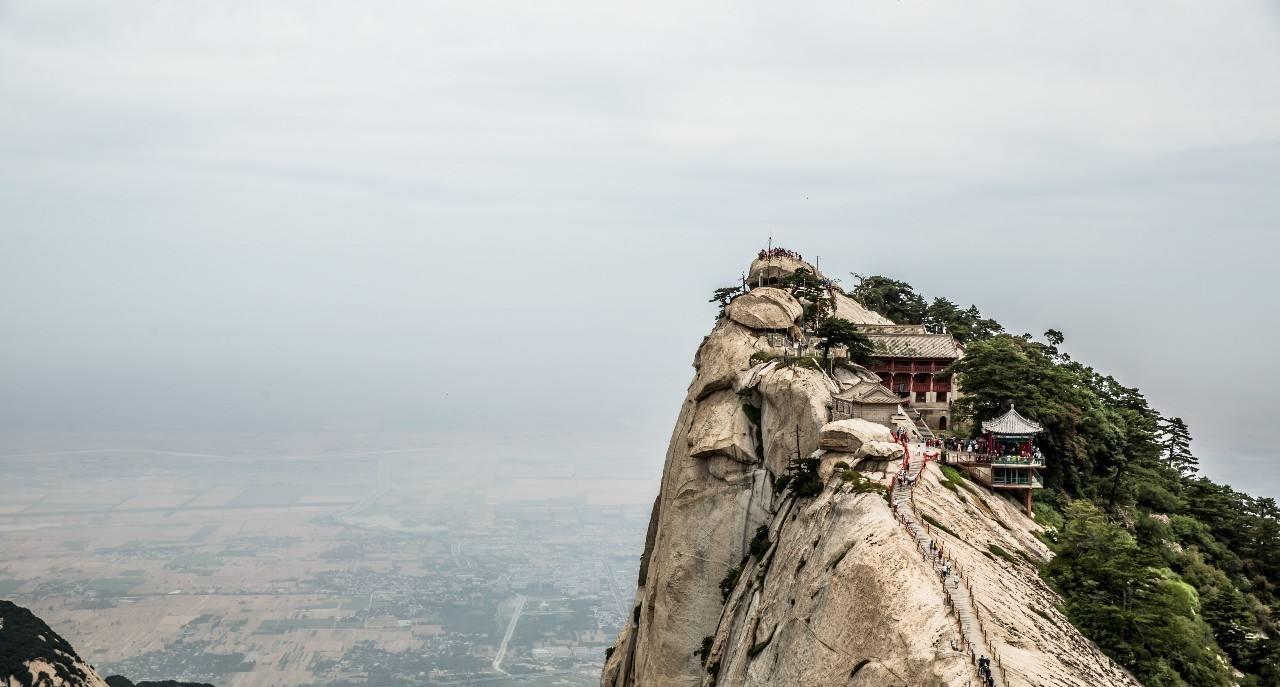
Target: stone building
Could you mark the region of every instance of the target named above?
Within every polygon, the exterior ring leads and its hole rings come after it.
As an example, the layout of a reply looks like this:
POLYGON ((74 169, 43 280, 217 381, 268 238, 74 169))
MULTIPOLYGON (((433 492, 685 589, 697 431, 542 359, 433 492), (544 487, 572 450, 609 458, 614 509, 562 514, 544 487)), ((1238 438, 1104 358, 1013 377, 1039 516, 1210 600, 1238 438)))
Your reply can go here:
POLYGON ((837 368, 835 377, 842 390, 833 394, 830 409, 830 420, 834 421, 847 419, 860 418, 890 427, 895 427, 895 416, 899 415, 901 399, 882 385, 879 376, 864 367, 846 363, 846 367, 837 368))
POLYGON ((904 407, 912 418, 932 431, 943 431, 951 428, 950 406, 961 392, 951 378, 940 373, 963 354, 963 348, 950 333, 931 333, 922 325, 864 324, 860 328, 874 344, 876 351, 876 360, 869 368, 880 377, 882 384, 904 401, 904 407))

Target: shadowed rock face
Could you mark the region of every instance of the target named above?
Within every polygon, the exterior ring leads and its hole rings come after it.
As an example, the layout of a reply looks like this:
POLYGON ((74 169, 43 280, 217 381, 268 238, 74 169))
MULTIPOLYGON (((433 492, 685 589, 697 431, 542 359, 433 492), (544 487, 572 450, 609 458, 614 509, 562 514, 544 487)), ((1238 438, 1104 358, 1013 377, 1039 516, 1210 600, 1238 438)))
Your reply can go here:
POLYGON ((8 601, 0 601, 0 680, 9 687, 107 687, 106 683, 93 668, 85 663, 68 643, 31 612, 8 601))
POLYGON ((214 687, 203 683, 167 681, 146 681, 135 683, 122 676, 112 676, 104 680, 93 667, 82 660, 69 643, 31 612, 8 601, 0 600, 0 686, 7 687, 214 687))
MULTIPOLYGON (((979 684, 968 658, 956 649, 961 638, 937 573, 926 563, 880 493, 857 488, 847 472, 830 468, 842 460, 870 481, 888 486, 902 454, 884 428, 856 422, 828 424, 829 404, 839 385, 819 370, 771 363, 752 365, 751 353, 768 349, 764 330, 724 316, 698 350, 692 382, 673 431, 642 560, 634 618, 619 636, 602 674, 603 687, 723 685, 851 686, 979 684), (774 490, 775 480, 794 456, 819 456, 825 487, 817 496, 801 499, 774 490), (762 524, 768 528, 770 547, 757 557, 749 554, 750 541, 762 524), (820 451, 820 440, 836 451, 820 451)), ((1046 560, 1050 553, 1032 534, 1040 528, 1007 502, 976 487, 953 492, 940 486, 937 465, 928 465, 917 484, 919 508, 960 536, 945 543, 971 573, 975 606, 1013 684, 1070 687, 1135 687, 1137 683, 1071 627, 1052 606, 1056 598, 1025 560, 1046 560), (997 544, 1010 558, 992 556, 989 545, 997 544)))

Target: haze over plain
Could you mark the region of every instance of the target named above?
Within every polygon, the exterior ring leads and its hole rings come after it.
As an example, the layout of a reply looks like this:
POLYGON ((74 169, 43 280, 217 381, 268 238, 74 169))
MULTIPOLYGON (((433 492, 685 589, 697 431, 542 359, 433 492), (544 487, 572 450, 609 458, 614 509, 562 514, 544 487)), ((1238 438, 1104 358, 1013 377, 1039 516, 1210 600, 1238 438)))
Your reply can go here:
POLYGON ((109 430, 517 432, 574 438, 608 433, 640 447, 657 464, 695 346, 713 315, 709 291, 734 280, 766 238, 814 256, 830 274, 885 273, 929 294, 976 305, 1014 331, 1064 330, 1070 352, 1144 391, 1161 411, 1188 419, 1206 472, 1252 492, 1280 496, 1270 437, 1280 363, 1268 353, 1280 330, 1273 303, 1280 164, 1280 13, 1275 2, 979 5, 659 3, 640 6, 380 3, 375 6, 301 2, 194 5, 7 2, 0 11, 0 311, 7 335, 0 337, 0 428, 16 432, 109 430))

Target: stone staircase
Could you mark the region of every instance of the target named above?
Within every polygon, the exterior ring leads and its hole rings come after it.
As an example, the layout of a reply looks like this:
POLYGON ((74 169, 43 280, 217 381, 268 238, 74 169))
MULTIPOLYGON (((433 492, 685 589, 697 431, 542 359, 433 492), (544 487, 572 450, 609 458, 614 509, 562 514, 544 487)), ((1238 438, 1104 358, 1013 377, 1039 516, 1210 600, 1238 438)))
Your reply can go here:
POLYGON ((921 437, 925 439, 933 439, 935 436, 931 429, 927 424, 918 410, 908 404, 904 410, 907 415, 914 423, 921 437))
MULTIPOLYGON (((899 520, 917 545, 925 559, 940 576, 951 608, 957 619, 961 635, 966 645, 967 652, 976 669, 981 656, 992 660, 990 687, 1006 687, 1003 671, 988 641, 969 586, 957 566, 947 557, 941 555, 927 525, 923 524, 916 512, 912 498, 912 490, 917 479, 924 469, 926 462, 922 451, 914 452, 904 443, 907 454, 907 467, 898 473, 910 480, 905 484, 895 478, 891 499, 892 507, 899 520), (942 577, 943 568, 949 564, 951 573, 942 577)), ((977 685, 984 685, 980 673, 977 685)))

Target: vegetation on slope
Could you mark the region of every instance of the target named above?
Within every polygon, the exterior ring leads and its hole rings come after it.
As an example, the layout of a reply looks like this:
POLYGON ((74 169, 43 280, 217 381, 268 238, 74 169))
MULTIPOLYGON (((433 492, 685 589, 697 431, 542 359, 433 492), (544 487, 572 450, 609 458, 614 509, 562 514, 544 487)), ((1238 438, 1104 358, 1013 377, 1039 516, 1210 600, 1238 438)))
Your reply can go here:
POLYGON ((1029 335, 1013 336, 973 307, 963 311, 943 298, 929 304, 906 283, 876 276, 861 277, 851 296, 897 322, 944 326, 966 344, 965 356, 951 367, 965 393, 952 407, 961 427, 998 415, 1011 403, 1046 428, 1037 440, 1046 456, 1046 490, 1038 494, 1037 520, 1058 530, 1048 536, 1057 556, 1044 570, 1045 578, 1061 593, 1070 621, 1149 687, 1214 686, 1234 683, 1225 658, 1244 674, 1240 686, 1280 686, 1280 511, 1274 498, 1255 498, 1197 475, 1188 426, 1179 417, 1162 418, 1141 393, 1059 351, 1064 335, 1051 329, 1040 343, 1029 335))
POLYGON ((864 306, 873 310, 898 324, 923 324, 933 329, 945 328, 961 343, 988 338, 1004 330, 995 320, 983 317, 974 304, 965 309, 945 298, 936 298, 930 303, 922 296, 915 292, 909 284, 880 275, 868 276, 853 274, 857 284, 848 294, 864 306))

